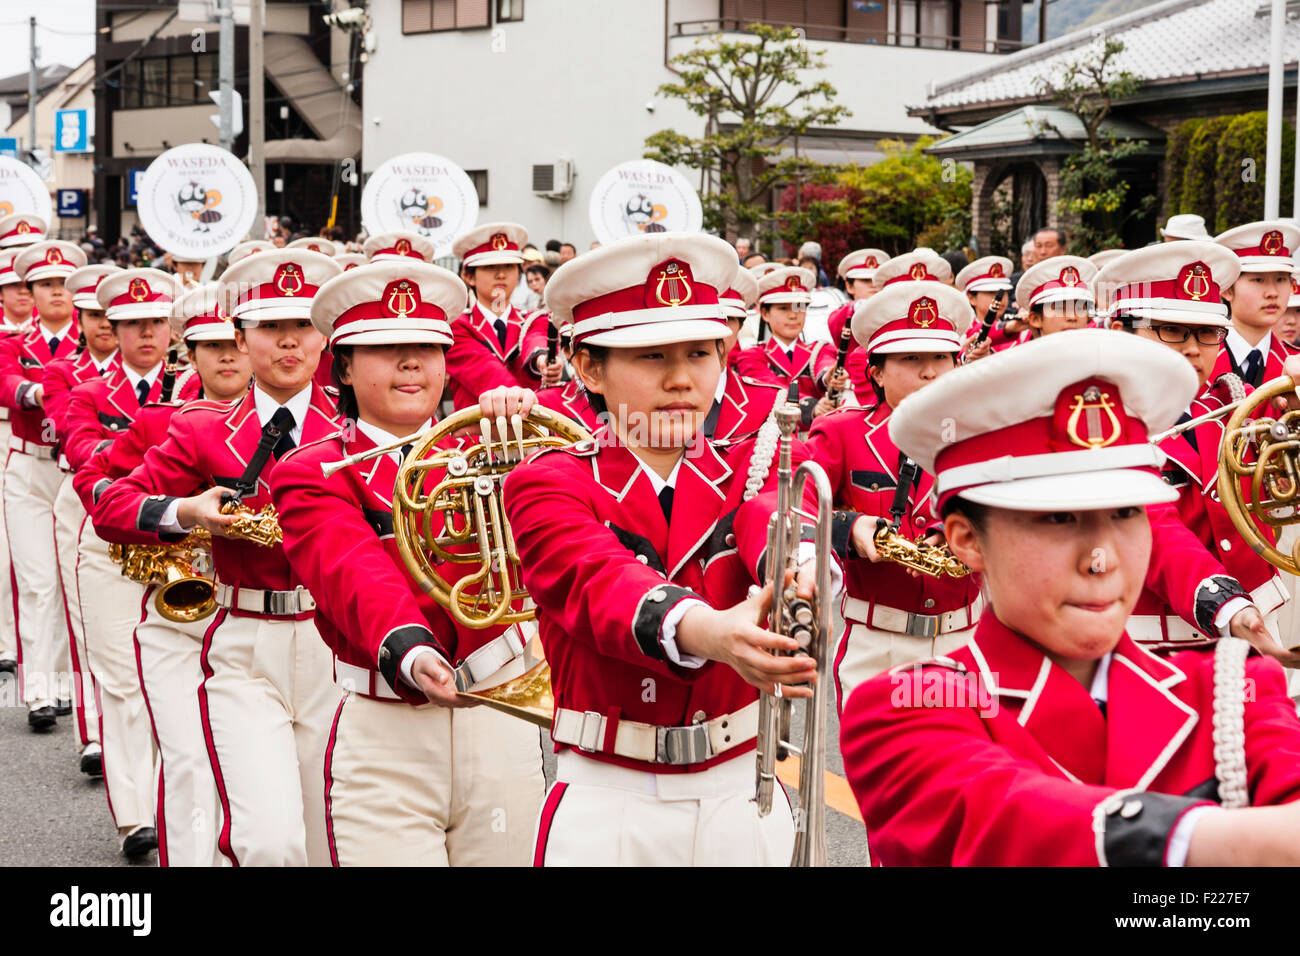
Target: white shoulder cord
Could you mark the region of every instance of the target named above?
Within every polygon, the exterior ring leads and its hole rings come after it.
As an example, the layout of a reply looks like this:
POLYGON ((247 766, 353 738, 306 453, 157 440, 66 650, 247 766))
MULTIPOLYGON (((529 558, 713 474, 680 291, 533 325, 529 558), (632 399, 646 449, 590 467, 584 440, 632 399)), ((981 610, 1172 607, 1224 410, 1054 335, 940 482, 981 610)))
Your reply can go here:
POLYGON ((1224 382, 1227 386, 1230 394, 1231 402, 1237 402, 1242 401, 1246 396, 1244 385, 1241 378, 1235 373, 1228 372, 1221 376, 1220 380, 1224 382))
POLYGON ((1244 713, 1245 661, 1250 649, 1247 641, 1233 637, 1219 638, 1215 652, 1214 675, 1213 739, 1216 777, 1221 805, 1227 809, 1248 806, 1247 776, 1244 748, 1244 713))
POLYGON ((178 401, 186 384, 197 372, 193 365, 188 365, 179 372, 174 382, 171 397, 173 401, 178 401))
POLYGON ((768 416, 758 430, 750 460, 742 501, 747 501, 759 494, 766 481, 779 446, 780 429, 776 422, 776 411, 784 402, 784 397, 778 397, 768 416))

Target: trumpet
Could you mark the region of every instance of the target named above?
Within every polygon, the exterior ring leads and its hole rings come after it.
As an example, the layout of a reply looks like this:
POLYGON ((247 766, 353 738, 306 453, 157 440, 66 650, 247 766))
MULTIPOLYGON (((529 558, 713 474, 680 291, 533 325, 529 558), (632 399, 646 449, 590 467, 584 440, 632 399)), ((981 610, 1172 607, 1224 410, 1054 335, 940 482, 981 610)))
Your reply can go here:
POLYGON ((770 814, 776 783, 775 763, 790 753, 800 756, 799 799, 792 866, 826 866, 824 789, 825 778, 826 697, 828 689, 828 645, 831 626, 831 576, 830 572, 832 491, 826 472, 815 462, 805 462, 792 470, 792 444, 802 416, 798 405, 788 401, 774 412, 779 433, 777 507, 769 525, 767 580, 773 587, 770 627, 773 632, 787 634, 799 644, 797 653, 811 656, 816 664, 817 680, 805 712, 804 736, 800 747, 791 742, 792 700, 776 694, 760 693, 756 758, 756 802, 759 816, 770 814), (804 519, 814 522, 817 554, 817 593, 813 603, 802 599, 784 584, 785 573, 796 566, 804 519), (810 515, 799 506, 808 481, 812 481, 817 497, 817 515, 810 515))
POLYGON ((205 529, 196 528, 182 541, 173 545, 132 545, 110 544, 108 552, 111 559, 122 565, 122 575, 145 586, 156 585, 155 608, 162 617, 176 623, 191 623, 205 618, 216 609, 210 552, 211 536, 205 529))
POLYGON ((945 545, 932 545, 925 542, 922 534, 914 542, 898 532, 897 527, 880 517, 872 540, 880 559, 896 563, 936 578, 946 576, 957 578, 968 576, 971 570, 952 554, 945 545))

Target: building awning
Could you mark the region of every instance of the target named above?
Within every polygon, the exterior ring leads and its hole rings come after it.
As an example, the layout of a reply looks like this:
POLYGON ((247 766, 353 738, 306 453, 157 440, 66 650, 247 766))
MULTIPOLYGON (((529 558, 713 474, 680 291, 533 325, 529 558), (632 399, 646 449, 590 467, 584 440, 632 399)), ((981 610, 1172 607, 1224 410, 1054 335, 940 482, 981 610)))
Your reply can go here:
MULTIPOLYGON (((1070 152, 1087 138, 1083 124, 1075 114, 1058 107, 1026 106, 1004 114, 972 128, 949 137, 929 147, 926 152, 934 156, 965 160, 1004 156, 1070 152)), ((1102 123, 1102 132, 1123 140, 1145 140, 1153 144, 1163 143, 1166 134, 1159 129, 1139 121, 1123 118, 1109 118, 1102 123)))
MULTIPOLYGON (((875 138, 865 140, 849 137, 808 136, 798 138, 798 156, 821 164, 870 166, 885 158, 885 153, 879 149, 875 138)), ((786 146, 780 150, 775 159, 782 160, 795 156, 794 141, 788 140, 786 146)))
POLYGON ((319 139, 289 139, 267 140, 264 153, 267 162, 292 163, 333 162, 358 155, 362 144, 362 112, 318 58, 304 38, 288 34, 266 34, 264 42, 265 69, 268 76, 319 139))

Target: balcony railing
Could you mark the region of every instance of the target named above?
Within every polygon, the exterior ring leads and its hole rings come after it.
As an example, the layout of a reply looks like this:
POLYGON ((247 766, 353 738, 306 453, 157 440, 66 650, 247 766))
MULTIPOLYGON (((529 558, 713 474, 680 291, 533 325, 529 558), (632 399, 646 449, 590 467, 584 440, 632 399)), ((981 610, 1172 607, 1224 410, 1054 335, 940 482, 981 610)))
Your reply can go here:
POLYGON ((906 31, 890 31, 816 23, 791 23, 765 19, 760 21, 752 18, 733 17, 699 20, 680 21, 671 25, 670 37, 688 37, 723 32, 741 32, 751 23, 762 22, 775 27, 791 27, 802 31, 808 39, 829 41, 979 52, 1009 53, 1034 44, 1030 42, 970 36, 933 35, 906 31))

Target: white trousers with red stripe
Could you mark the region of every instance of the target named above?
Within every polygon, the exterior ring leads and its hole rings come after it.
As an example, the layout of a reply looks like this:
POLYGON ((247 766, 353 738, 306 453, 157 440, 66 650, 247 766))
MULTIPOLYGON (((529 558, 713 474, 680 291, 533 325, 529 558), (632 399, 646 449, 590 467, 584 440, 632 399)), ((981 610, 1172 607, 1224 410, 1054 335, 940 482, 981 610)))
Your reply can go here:
POLYGON ((701 772, 681 774, 654 774, 601 763, 569 749, 558 755, 556 781, 549 792, 538 820, 534 865, 546 866, 788 866, 793 852, 794 824, 790 806, 779 786, 771 814, 760 818, 754 801, 755 757, 751 750, 701 772))
POLYGON ((157 810, 160 866, 222 866, 228 862, 216 848, 222 815, 205 740, 197 690, 202 680, 201 653, 203 637, 212 617, 189 623, 172 622, 159 615, 155 602, 156 588, 151 586, 144 595, 142 616, 135 630, 137 664, 160 761, 157 810))
POLYGON ((326 761, 326 796, 331 845, 336 866, 527 866, 531 859, 534 825, 545 791, 539 727, 482 706, 456 709, 379 700, 348 693, 339 704, 326 761))
POLYGON ((58 555, 58 566, 65 621, 71 639, 70 652, 76 722, 80 747, 83 751, 89 743, 98 743, 100 738, 97 696, 93 678, 86 660, 85 636, 78 587, 77 570, 82 525, 88 522, 85 510, 75 492, 70 475, 65 475, 54 503, 55 536, 58 555))
MULTIPOLYGON (((14 601, 14 590, 11 576, 12 570, 7 533, 5 529, 3 508, 0 508, 0 660, 16 660, 18 651, 16 625, 17 611, 14 601)), ((11 435, 11 426, 8 419, 0 420, 0 462, 7 456, 8 443, 11 435)), ((3 478, 5 469, 0 466, 0 501, 3 501, 3 478)))
POLYGON ((204 679, 199 691, 206 741, 224 817, 218 846, 233 864, 279 866, 330 865, 330 856, 325 819, 324 756, 332 722, 342 694, 333 681, 332 656, 311 620, 267 619, 233 615, 219 608, 204 635, 203 662, 204 679))
POLYGON ((87 662, 99 692, 104 778, 111 811, 119 830, 155 825, 156 752, 135 658, 134 631, 140 615, 144 586, 123 576, 119 565, 108 557, 108 547, 87 520, 81 530, 77 576, 85 638, 87 662))
POLYGON ((3 495, 15 587, 17 591, 19 649, 24 700, 29 709, 54 705, 56 698, 72 699, 69 645, 58 572, 54 527, 53 505, 64 475, 54 461, 9 450, 3 495))

